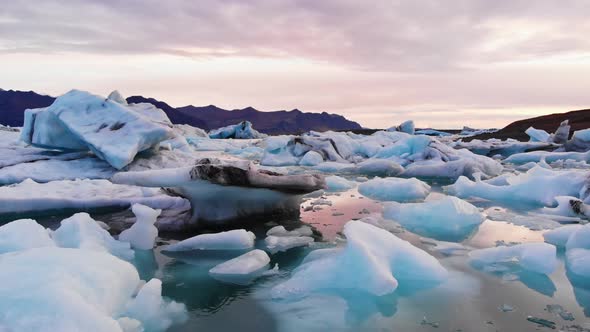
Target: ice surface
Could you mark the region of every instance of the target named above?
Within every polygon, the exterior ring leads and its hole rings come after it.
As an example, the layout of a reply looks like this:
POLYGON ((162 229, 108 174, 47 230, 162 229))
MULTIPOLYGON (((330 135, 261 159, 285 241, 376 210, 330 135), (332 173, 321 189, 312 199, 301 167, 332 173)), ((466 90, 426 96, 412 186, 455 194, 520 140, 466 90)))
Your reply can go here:
POLYGON ((483 267, 500 263, 509 264, 517 264, 524 269, 543 274, 551 274, 555 269, 557 265, 556 250, 556 246, 546 243, 527 243, 511 246, 501 246, 490 248, 475 250, 469 253, 470 260, 473 265, 479 267, 483 267))
POLYGON ((438 240, 454 241, 462 239, 471 233, 485 218, 478 208, 471 204, 456 197, 446 196, 444 198, 438 199, 428 199, 422 203, 403 203, 391 202, 384 205, 383 215, 385 218, 395 220, 408 230, 421 235, 431 237, 438 240))
POLYGON ((548 163, 553 163, 557 161, 563 161, 568 160, 577 161, 581 161, 590 162, 590 152, 560 152, 538 151, 529 152, 521 153, 514 154, 504 160, 504 162, 519 165, 532 162, 538 163, 544 160, 548 163))
POLYGON ((540 129, 536 129, 532 127, 529 127, 525 132, 530 138, 531 141, 536 142, 549 142, 550 140, 550 134, 545 131, 540 129))
POLYGON ((423 182, 415 178, 408 179, 398 178, 374 178, 359 185, 358 189, 361 194, 372 199, 383 201, 391 201, 406 202, 422 200, 427 197, 430 191, 430 186, 423 182))
POLYGON ((568 250, 577 248, 590 249, 590 224, 587 224, 572 232, 566 244, 566 249, 568 250))
POLYGON ((274 287, 271 294, 276 298, 295 298, 319 291, 345 291, 356 290, 379 296, 394 292, 399 286, 404 287, 405 283, 420 282, 425 284, 440 282, 446 278, 447 272, 436 259, 420 249, 384 230, 360 221, 349 221, 345 226, 343 231, 347 239, 346 246, 341 249, 326 249, 312 252, 294 272, 291 279, 274 287))
POLYGON ((391 160, 383 159, 368 159, 361 162, 356 165, 357 166, 356 173, 371 176, 395 176, 401 174, 405 169, 397 163, 391 160))
POLYGON ((210 274, 217 277, 228 276, 241 276, 245 277, 260 273, 267 269, 270 262, 270 258, 266 252, 260 249, 256 249, 249 252, 228 261, 222 263, 209 270, 210 274))
POLYGON ((244 250, 252 248, 254 245, 255 235, 251 232, 241 229, 211 234, 201 234, 168 246, 164 247, 163 250, 168 251, 180 251, 203 250, 244 250))
POLYGON ((235 125, 232 125, 209 131, 209 137, 213 139, 225 139, 229 138, 242 139, 252 139, 265 137, 266 135, 260 133, 252 128, 252 124, 248 121, 243 121, 235 125))
POLYGON ((128 207, 135 203, 139 203, 157 209, 167 209, 183 211, 190 209, 190 203, 185 199, 181 197, 170 196, 158 188, 145 188, 133 186, 114 184, 106 180, 94 180, 56 181, 40 184, 30 180, 26 180, 18 184, 0 187, 0 200, 7 203, 0 205, 0 214, 17 213, 23 213, 64 209, 72 209, 85 210, 102 207, 128 207))
POLYGON ((480 181, 471 181, 465 177, 461 177, 452 185, 445 187, 446 191, 451 194, 462 198, 475 197, 503 202, 518 202, 522 204, 534 204, 546 206, 554 206, 556 202, 554 197, 561 196, 575 196, 579 195, 588 178, 588 173, 579 171, 559 171, 547 169, 540 167, 535 167, 524 173, 505 178, 507 185, 495 185, 480 181))
POLYGON ((52 105, 44 109, 27 111, 27 119, 22 137, 27 141, 27 135, 31 138, 30 142, 44 147, 73 149, 79 149, 84 145, 102 159, 106 161, 115 168, 120 169, 132 162, 137 153, 153 147, 159 143, 174 136, 171 123, 164 112, 147 103, 124 105, 112 100, 82 91, 72 90, 56 99, 52 105))
POLYGON ((118 238, 120 241, 129 242, 132 248, 143 250, 151 250, 154 246, 155 241, 158 234, 158 230, 154 225, 162 210, 155 210, 140 204, 132 204, 132 210, 136 217, 135 223, 129 228, 120 233, 118 238))
POLYGON ((573 225, 566 225, 550 231, 543 233, 543 235, 545 242, 555 245, 555 246, 565 248, 567 242, 569 238, 572 234, 584 226, 576 224, 573 225))
POLYGON ((278 225, 268 230, 266 234, 268 236, 310 236, 314 235, 312 229, 308 226, 302 226, 296 229, 294 229, 290 231, 286 230, 284 226, 280 225, 278 225))
POLYGON ((408 120, 395 127, 389 128, 388 131, 397 131, 406 133, 412 135, 415 133, 415 125, 413 121, 412 120, 408 120))
POLYGON ((568 249, 566 253, 567 266, 569 270, 577 276, 585 278, 590 278, 590 249, 578 248, 568 249))
POLYGON ((314 242, 313 238, 309 236, 278 236, 270 235, 265 238, 265 242, 267 249, 273 254, 277 252, 283 252, 296 247, 306 246, 314 242))
POLYGON ((571 139, 564 146, 566 151, 574 151, 585 152, 590 150, 590 129, 581 130, 575 131, 571 139))
POLYGON ((77 213, 70 217, 61 221, 60 227, 56 230, 52 232, 51 237, 59 247, 68 248, 76 248, 102 252, 107 252, 126 260, 131 260, 134 256, 134 252, 130 248, 130 244, 126 242, 117 241, 93 219, 86 213, 77 213))
POLYGON ((568 120, 564 120, 557 129, 554 134, 551 135, 551 138, 554 143, 558 144, 562 144, 566 143, 569 137, 570 128, 569 122, 568 120))
POLYGON ((329 176, 325 178, 327 186, 327 191, 331 192, 335 192, 344 191, 354 188, 357 184, 353 181, 351 181, 339 176, 333 175, 334 176, 329 176))
POLYGON ((0 254, 11 252, 24 250, 29 248, 50 247, 55 247, 55 243, 50 237, 48 231, 34 220, 30 219, 22 219, 12 221, 4 225, 0 226, 0 254))
MULTIPOLYGON (((171 304, 164 306, 175 310, 161 310, 157 315, 148 317, 140 314, 133 317, 125 312, 136 303, 141 303, 142 311, 151 306, 149 301, 163 302, 160 294, 149 290, 150 296, 143 295, 134 300, 133 296, 141 283, 136 269, 130 264, 107 253, 69 248, 36 248, 0 256, 0 304, 0 323, 10 331, 36 331, 40 332, 69 331, 124 332, 123 327, 136 326, 141 330, 154 331, 163 331, 163 325, 150 325, 152 317, 164 322, 177 323, 177 319, 185 310, 183 305, 171 304)), ((146 293, 150 287, 144 291, 140 290, 139 294, 146 293)), ((149 314, 157 313, 144 311, 149 314)))
POLYGON ((324 161, 322 155, 315 151, 308 151, 299 161, 299 165, 304 166, 315 166, 323 162, 324 161))
POLYGON ((586 219, 590 216, 590 209, 587 204, 583 203, 583 201, 575 197, 569 196, 558 196, 554 198, 557 203, 557 206, 553 208, 544 207, 541 211, 542 213, 552 215, 557 215, 567 217, 578 217, 586 219))

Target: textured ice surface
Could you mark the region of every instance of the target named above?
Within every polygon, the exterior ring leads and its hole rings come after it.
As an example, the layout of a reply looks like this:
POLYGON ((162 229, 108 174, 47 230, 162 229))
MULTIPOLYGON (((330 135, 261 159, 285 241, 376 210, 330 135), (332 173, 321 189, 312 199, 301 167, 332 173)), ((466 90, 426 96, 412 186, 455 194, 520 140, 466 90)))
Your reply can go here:
POLYGON ((252 128, 252 124, 248 121, 243 121, 237 124, 228 126, 213 130, 209 131, 209 137, 215 139, 224 139, 228 138, 243 139, 248 139, 261 138, 267 136, 260 133, 252 128))
POLYGON ((164 247, 164 250, 169 251, 179 251, 202 250, 243 250, 252 248, 254 244, 255 235, 251 232, 241 229, 224 232, 211 234, 201 234, 168 246, 164 247))
POLYGON ((454 241, 463 239, 471 233, 485 218, 478 208, 471 204, 456 197, 446 196, 441 199, 430 199, 422 203, 401 203, 393 202, 384 204, 383 217, 399 222, 405 228, 415 233, 425 236, 431 237, 438 240, 454 241))
POLYGON ((0 254, 32 248, 45 247, 54 247, 55 245, 54 241, 50 238, 48 231, 34 220, 30 219, 21 219, 10 222, 4 225, 0 226, 0 254))
POLYGON ((148 250, 153 249, 156 238, 158 235, 158 230, 154 225, 162 210, 155 210, 140 204, 132 204, 132 210, 136 217, 135 223, 129 228, 120 233, 118 238, 120 241, 129 242, 133 249, 148 250))
POLYGON ((447 192, 453 195, 464 198, 475 197, 503 202, 517 202, 521 204, 534 204, 546 206, 554 206, 556 196, 578 196, 585 184, 588 178, 588 173, 579 171, 558 171, 547 169, 540 167, 535 167, 524 173, 512 176, 505 179, 506 185, 495 185, 480 181, 471 181, 465 177, 461 177, 452 185, 446 187, 447 192))
POLYGON ((536 129, 532 127, 529 127, 525 132, 530 138, 531 141, 536 142, 549 142, 550 140, 550 134, 545 131, 546 130, 536 129))
POLYGON ((267 248, 271 253, 282 252, 297 247, 306 246, 314 242, 314 238, 307 236, 278 236, 270 235, 265 238, 265 243, 267 248))
POLYGON ((130 248, 130 244, 126 242, 117 241, 93 219, 86 213, 77 213, 70 217, 61 221, 60 227, 56 230, 52 232, 51 236, 57 245, 64 248, 76 248, 102 252, 107 252, 123 259, 130 260, 134 258, 134 252, 130 248))
POLYGON ((325 178, 327 186, 327 191, 336 192, 341 191, 345 191, 354 188, 357 184, 353 181, 351 181, 339 176, 333 175, 334 176, 329 176, 325 178))
POLYGON ((385 201, 392 201, 405 202, 423 200, 430 193, 430 186, 423 182, 415 178, 408 179, 400 178, 374 178, 359 185, 358 190, 362 195, 376 200, 385 201))
POLYGON ((64 248, 36 248, 0 256, 0 305, 0 323, 10 331, 37 331, 41 332, 66 331, 82 331, 111 332, 124 331, 123 327, 136 326, 140 330, 161 331, 184 316, 185 309, 183 305, 177 304, 153 305, 165 303, 157 289, 152 289, 153 283, 145 290, 140 289, 138 297, 132 298, 141 284, 137 270, 130 264, 104 252, 64 248), (148 307, 157 307, 157 311, 147 312, 148 307), (153 325, 155 319, 160 322, 153 325), (170 310, 160 310, 166 307, 170 310))
POLYGON ((420 249, 384 230, 360 221, 349 221, 345 226, 343 231, 347 239, 345 247, 340 249, 329 249, 317 250, 308 255, 302 264, 294 272, 289 280, 272 288, 273 298, 295 298, 319 291, 329 291, 344 292, 352 290, 356 290, 379 296, 394 292, 399 286, 403 287, 406 282, 421 282, 426 284, 430 282, 439 282, 446 278, 447 272, 436 259, 420 249))
POLYGON ((27 110, 25 126, 22 137, 26 141, 46 147, 74 149, 79 149, 84 146, 116 168, 120 169, 132 162, 138 152, 151 148, 163 141, 174 136, 171 129, 172 125, 164 112, 147 103, 128 105, 121 104, 115 100, 108 99, 82 91, 72 90, 56 99, 52 105, 44 109, 38 110, 27 110))
POLYGON ((574 225, 566 225, 550 231, 543 233, 543 235, 545 242, 552 244, 558 247, 565 247, 568 240, 572 233, 576 232, 578 230, 584 226, 576 224, 574 225))
POLYGON ((268 255, 264 250, 256 249, 249 252, 215 266, 208 271, 211 275, 219 277, 226 276, 241 276, 245 277, 262 272, 267 269, 270 262, 270 259, 268 255))
POLYGON ((516 264, 524 269, 543 274, 551 274, 555 269, 557 265, 556 250, 556 246, 546 243, 527 243, 511 246, 501 246, 471 251, 469 255, 471 262, 474 266, 481 267, 502 263, 509 264, 516 264))

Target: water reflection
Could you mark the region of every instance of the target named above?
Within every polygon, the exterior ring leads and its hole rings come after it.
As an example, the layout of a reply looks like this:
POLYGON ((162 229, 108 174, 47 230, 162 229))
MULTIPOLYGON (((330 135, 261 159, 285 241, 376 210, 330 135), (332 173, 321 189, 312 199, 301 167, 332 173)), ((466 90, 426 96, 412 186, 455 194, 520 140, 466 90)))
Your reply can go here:
POLYGON ((566 276, 570 281, 572 285, 575 298, 578 303, 583 309, 584 314, 586 317, 590 317, 590 279, 579 276, 574 274, 568 269, 566 269, 566 276))

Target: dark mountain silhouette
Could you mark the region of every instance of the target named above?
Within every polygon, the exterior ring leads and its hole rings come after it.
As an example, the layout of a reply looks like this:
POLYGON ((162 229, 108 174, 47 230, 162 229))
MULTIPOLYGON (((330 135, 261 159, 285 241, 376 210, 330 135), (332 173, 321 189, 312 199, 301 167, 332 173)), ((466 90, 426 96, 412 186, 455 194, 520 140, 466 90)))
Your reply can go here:
POLYGON ((46 107, 53 103, 55 98, 48 96, 38 94, 32 91, 24 91, 4 90, 0 89, 0 124, 12 126, 23 126, 24 110, 28 108, 37 108, 46 107))
POLYGON ((575 131, 590 128, 590 109, 584 109, 562 113, 558 113, 531 118, 515 121, 497 132, 493 133, 477 135, 463 140, 468 141, 475 139, 482 139, 495 138, 504 139, 511 138, 523 141, 529 141, 529 136, 524 132, 531 126, 537 129, 541 129, 546 131, 549 133, 553 133, 559 126, 562 121, 568 120, 571 127, 570 132, 570 136, 575 131))
MULTIPOLYGON (((212 105, 200 107, 190 106, 175 108, 162 101, 141 96, 133 96, 126 99, 130 103, 138 103, 143 102, 150 103, 163 110, 174 124, 187 124, 204 129, 209 130, 237 123, 244 120, 250 121, 256 130, 269 134, 295 134, 311 130, 319 131, 334 130, 357 130, 363 128, 357 123, 349 120, 339 115, 324 113, 305 113, 296 109, 291 111, 262 112, 250 107, 230 111, 212 105)), ((56 99, 49 96, 41 95, 31 91, 26 92, 0 89, 0 124, 15 126, 23 126, 24 109, 45 107, 49 106, 56 99)))

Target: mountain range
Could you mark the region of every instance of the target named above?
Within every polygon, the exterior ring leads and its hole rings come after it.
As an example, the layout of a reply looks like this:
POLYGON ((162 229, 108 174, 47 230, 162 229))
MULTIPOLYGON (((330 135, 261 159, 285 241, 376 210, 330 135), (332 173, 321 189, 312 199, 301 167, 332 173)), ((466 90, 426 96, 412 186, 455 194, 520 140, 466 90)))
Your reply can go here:
MULTIPOLYGON (((173 107, 162 101, 141 96, 133 96, 126 99, 130 103, 138 103, 143 102, 150 103, 163 110, 174 124, 187 124, 207 130, 213 129, 237 123, 246 120, 251 122, 256 130, 270 135, 283 134, 296 134, 312 130, 316 131, 337 130, 354 130, 362 128, 357 122, 351 121, 340 115, 325 113, 307 113, 296 109, 289 111, 282 110, 278 111, 263 112, 251 107, 241 109, 229 110, 223 109, 213 105, 205 106, 195 106, 173 107)), ((32 91, 26 91, 4 90, 0 89, 0 124, 12 126, 23 126, 24 109, 45 107, 49 106, 56 98, 39 94, 32 91)))

